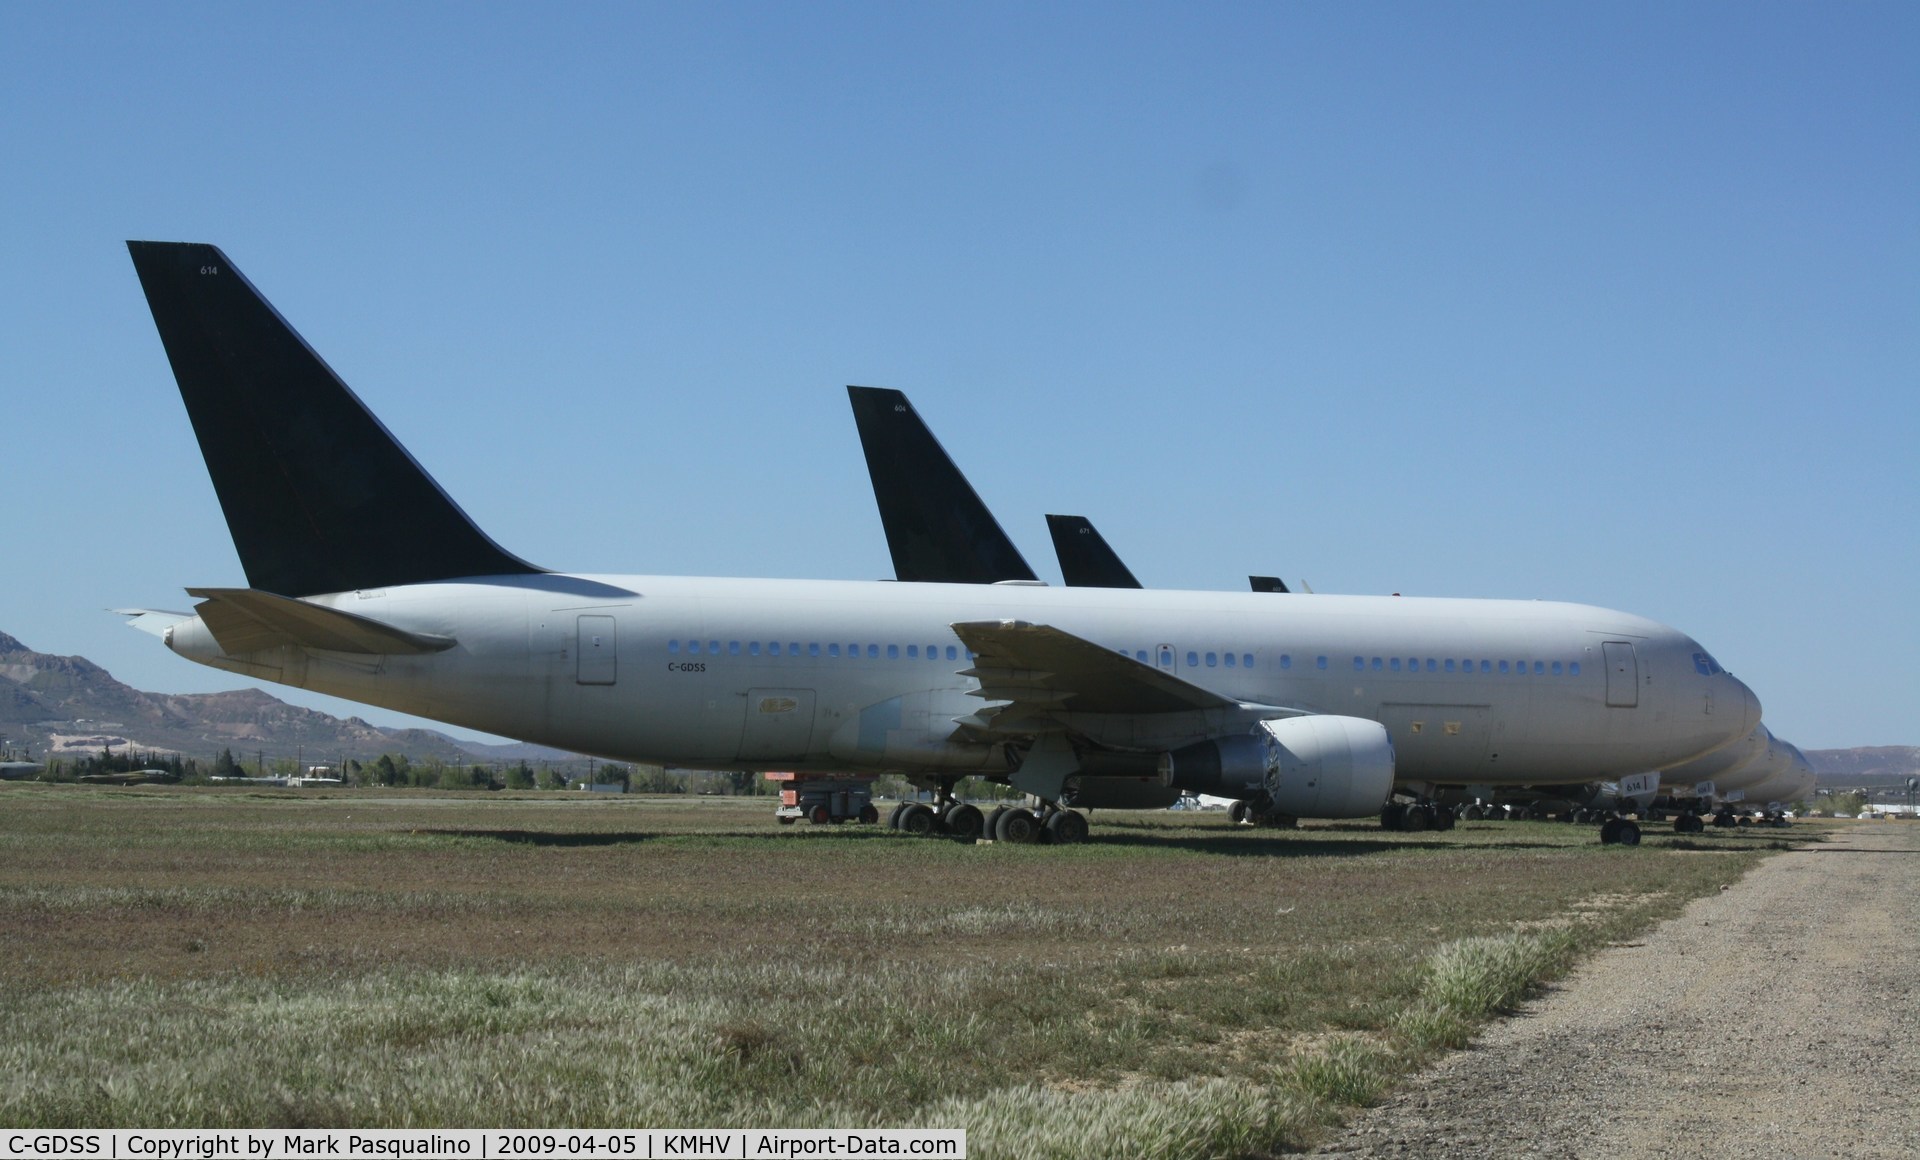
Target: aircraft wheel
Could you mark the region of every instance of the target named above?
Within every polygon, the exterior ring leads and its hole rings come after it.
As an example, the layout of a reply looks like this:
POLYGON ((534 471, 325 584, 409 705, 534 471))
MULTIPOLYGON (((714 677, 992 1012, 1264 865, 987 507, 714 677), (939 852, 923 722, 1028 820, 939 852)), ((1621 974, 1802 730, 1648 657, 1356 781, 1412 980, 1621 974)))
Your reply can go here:
POLYGON ((1468 821, 1479 821, 1485 819, 1485 812, 1478 803, 1467 805, 1462 812, 1462 817, 1468 821))
POLYGON ((926 837, 936 832, 939 826, 939 819, 932 809, 924 804, 914 803, 901 815, 899 826, 901 831, 916 837, 926 837))
POLYGON ((1736 824, 1740 826, 1748 826, 1752 824, 1752 820, 1750 816, 1742 815, 1738 817, 1736 824))
POLYGON ((1610 845, 1618 843, 1623 821, 1617 818, 1612 818, 1601 824, 1599 836, 1601 843, 1610 845))
POLYGON ((869 802, 860 809, 857 820, 862 824, 872 825, 878 823, 879 815, 877 808, 869 802))
POLYGON ((1248 802, 1236 800, 1230 807, 1228 811, 1230 822, 1235 825, 1241 825, 1247 823, 1250 817, 1250 807, 1248 802))
POLYGON ((1452 830, 1457 826, 1458 814, 1452 807, 1438 806, 1435 809, 1435 818, 1436 828, 1443 831, 1452 830))
POLYGON ((1638 846, 1641 842, 1641 830, 1637 823, 1630 820, 1622 820, 1618 838, 1619 844, 1627 846, 1638 846))
POLYGON ((1420 805, 1406 806, 1402 813, 1400 828, 1403 832, 1415 833, 1427 830, 1430 826, 1431 821, 1428 808, 1420 805))
POLYGON ((911 803, 903 801, 895 805, 890 812, 887 821, 888 828, 898 830, 902 815, 911 803))
POLYGON ((1072 810, 1065 810, 1055 814, 1046 821, 1045 830, 1052 841, 1057 844, 1074 844, 1084 841, 1088 835, 1089 827, 1084 816, 1072 810))
POLYGON ((998 840, 998 824, 1000 820, 1008 811, 1009 807, 999 805, 987 814, 982 826, 982 837, 988 840, 998 840))
POLYGON ((1391 831, 1399 831, 1405 828, 1404 822, 1408 811, 1405 805, 1398 803, 1388 803, 1383 809, 1381 817, 1381 825, 1384 830, 1391 831))
POLYGON ((1713 824, 1717 827, 1730 827, 1736 824, 1735 820, 1732 814, 1723 812, 1715 815, 1713 819, 1713 824))
POLYGON ((1006 811, 1000 818, 996 827, 996 840, 1019 844, 1033 844, 1039 841, 1043 831, 1039 818, 1026 808, 1014 808, 1006 811))
POLYGON ((983 817, 980 810, 972 805, 962 803, 948 810, 945 819, 945 826, 947 833, 957 839, 969 842, 980 838, 983 830, 983 817))

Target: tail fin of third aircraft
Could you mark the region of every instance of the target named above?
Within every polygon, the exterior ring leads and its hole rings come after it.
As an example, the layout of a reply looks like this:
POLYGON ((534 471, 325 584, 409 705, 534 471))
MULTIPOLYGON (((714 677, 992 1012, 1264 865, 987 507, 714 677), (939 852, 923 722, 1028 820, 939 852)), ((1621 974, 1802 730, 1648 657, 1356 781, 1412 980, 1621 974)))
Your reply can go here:
POLYGON ((475 576, 536 573, 541 570, 502 550, 471 521, 320 358, 214 245, 129 241, 130 251, 251 587, 280 595, 299 596, 475 576))
POLYGON ((1038 578, 901 391, 849 385, 849 393, 898 580, 957 583, 994 583, 1004 581, 1034 581, 1038 578))

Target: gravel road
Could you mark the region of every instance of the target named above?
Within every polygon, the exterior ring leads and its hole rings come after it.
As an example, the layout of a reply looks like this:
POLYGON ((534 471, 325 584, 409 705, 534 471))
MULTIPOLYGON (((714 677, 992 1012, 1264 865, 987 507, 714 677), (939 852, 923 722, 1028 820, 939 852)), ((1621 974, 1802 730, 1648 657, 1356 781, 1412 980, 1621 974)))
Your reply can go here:
POLYGON ((1861 822, 1837 831, 1828 842, 1777 855, 1719 894, 1699 900, 1638 942, 1605 950, 1512 1018, 1493 1024, 1473 1046, 1410 1081, 1387 1102, 1362 1114, 1314 1155, 1332 1157, 1568 1157, 1681 1158, 1920 1157, 1920 822, 1861 822))

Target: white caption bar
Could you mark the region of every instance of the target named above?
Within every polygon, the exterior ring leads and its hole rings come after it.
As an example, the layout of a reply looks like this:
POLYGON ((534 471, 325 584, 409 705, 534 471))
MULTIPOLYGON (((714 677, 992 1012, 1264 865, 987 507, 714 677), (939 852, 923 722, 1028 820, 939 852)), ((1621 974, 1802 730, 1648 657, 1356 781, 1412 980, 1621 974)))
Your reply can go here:
POLYGON ((0 1132, 0 1160, 290 1160, 297 1157, 326 1157, 347 1160, 606 1160, 677 1160, 695 1158, 929 1157, 938 1160, 965 1160, 966 1131, 950 1129, 484 1130, 416 1130, 382 1129, 275 1130, 113 1129, 109 1130, 17 1130, 0 1132))

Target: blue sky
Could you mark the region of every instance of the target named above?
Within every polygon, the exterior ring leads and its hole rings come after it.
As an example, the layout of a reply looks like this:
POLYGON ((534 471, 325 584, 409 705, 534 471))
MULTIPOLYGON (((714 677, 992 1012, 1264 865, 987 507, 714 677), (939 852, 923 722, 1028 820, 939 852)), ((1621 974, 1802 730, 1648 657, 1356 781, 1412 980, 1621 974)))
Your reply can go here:
MULTIPOLYGON (((122 242, 142 238, 218 243, 486 530, 526 559, 571 570, 860 578, 891 573, 843 385, 905 389, 1043 575, 1055 573, 1042 514, 1088 514, 1149 586, 1238 589, 1250 571, 1307 578, 1318 591, 1570 599, 1626 609, 1685 628, 1758 691, 1774 731, 1807 747, 1920 743, 1920 532, 1920 9, 1908 4, 616 5, 0 5, 0 200, 9 260, 0 275, 1 629, 42 651, 83 654, 145 689, 234 688, 235 678, 178 660, 101 609, 186 606, 181 587, 244 583, 122 242)), ((290 699, 386 722, 399 717, 276 688, 290 699)))

